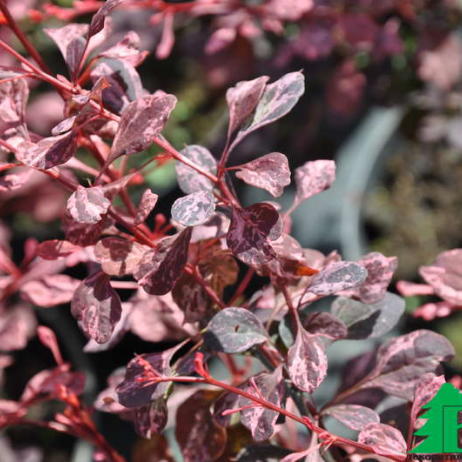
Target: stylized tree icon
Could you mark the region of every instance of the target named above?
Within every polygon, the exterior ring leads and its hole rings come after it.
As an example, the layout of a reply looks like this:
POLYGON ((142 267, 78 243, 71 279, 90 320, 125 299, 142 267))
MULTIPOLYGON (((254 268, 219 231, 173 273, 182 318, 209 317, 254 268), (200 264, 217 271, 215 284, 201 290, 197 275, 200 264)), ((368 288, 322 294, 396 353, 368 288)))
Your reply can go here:
POLYGON ((451 384, 445 382, 441 387, 436 395, 422 408, 427 411, 419 417, 427 420, 425 424, 415 432, 415 436, 425 436, 426 438, 413 449, 408 452, 416 454, 462 453, 462 449, 459 445, 459 431, 462 427, 462 422, 459 424, 459 413, 462 413, 462 394, 451 384))

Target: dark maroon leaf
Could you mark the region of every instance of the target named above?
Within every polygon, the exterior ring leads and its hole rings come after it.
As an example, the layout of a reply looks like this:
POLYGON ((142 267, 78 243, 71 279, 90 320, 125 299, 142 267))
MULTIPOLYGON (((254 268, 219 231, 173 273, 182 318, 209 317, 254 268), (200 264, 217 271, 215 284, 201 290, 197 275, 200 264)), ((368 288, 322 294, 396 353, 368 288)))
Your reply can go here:
POLYGON ((342 320, 348 327, 348 338, 353 339, 372 338, 381 337, 395 327, 404 312, 405 306, 405 300, 394 294, 387 292, 383 298, 379 302, 372 304, 365 304, 355 300, 343 297, 337 298, 332 305, 332 313, 342 320))
POLYGON ((72 131, 65 134, 53 137, 44 138, 36 144, 26 141, 18 146, 16 156, 18 160, 29 166, 42 169, 48 169, 65 163, 73 156, 76 150, 76 134, 72 131))
POLYGON ((193 226, 202 224, 208 221, 215 211, 215 199, 212 193, 208 191, 199 191, 177 199, 174 203, 171 211, 173 220, 185 226, 193 226))
POLYGON ((314 276, 308 289, 312 293, 323 296, 332 295, 344 290, 356 287, 363 283, 367 277, 367 270, 362 266, 353 262, 348 262, 333 262, 320 272, 314 276))
POLYGON ((100 186, 96 186, 88 188, 79 186, 75 192, 69 197, 67 204, 67 210, 75 221, 79 223, 91 224, 95 224, 101 221, 102 217, 108 210, 111 205, 111 201, 105 197, 103 188, 100 186))
POLYGON ((378 423, 371 423, 364 428, 360 433, 358 437, 358 441, 363 444, 370 446, 379 454, 386 456, 387 455, 406 455, 407 446, 403 436, 397 429, 389 425, 378 423))
POLYGON ((67 211, 64 215, 62 223, 65 234, 66 240, 75 245, 82 246, 87 246, 95 244, 99 239, 103 231, 113 223, 112 219, 105 215, 102 220, 95 224, 79 223, 74 220, 67 211))
POLYGON ((314 195, 318 194, 327 189, 328 189, 335 180, 335 170, 336 172, 335 162, 330 160, 318 160, 314 161, 310 161, 295 170, 295 181, 297 189, 295 200, 296 203, 300 203, 314 195))
POLYGON ((181 449, 183 457, 185 462, 200 462, 216 460, 225 450, 226 440, 226 430, 217 424, 213 418, 210 411, 211 403, 216 396, 216 392, 209 390, 199 390, 191 396, 179 406, 176 417, 177 424, 175 434, 181 449))
POLYGON ((358 297, 363 303, 372 304, 379 302, 386 295, 386 290, 390 283, 394 272, 397 268, 398 262, 396 257, 386 257, 378 252, 371 252, 356 262, 365 267, 368 273, 367 277, 362 285, 348 292, 346 295, 358 297))
POLYGON ((288 351, 287 363, 289 375, 294 385, 301 390, 310 393, 317 389, 324 379, 326 375, 328 362, 324 345, 317 335, 310 334, 299 324, 295 342, 288 351))
POLYGON ((228 353, 237 353, 246 351, 253 346, 267 341, 267 334, 262 324, 254 314, 243 308, 231 307, 226 308, 215 315, 209 323, 205 337, 206 344, 212 350, 222 351, 228 353))
MULTIPOLYGON (((201 191, 211 191, 215 185, 210 180, 190 167, 181 162, 177 161, 176 164, 176 170, 178 183, 183 192, 188 193, 193 193, 201 191)), ((184 148, 181 152, 181 154, 203 170, 211 174, 216 174, 217 166, 215 158, 212 155, 206 148, 199 145, 191 145, 184 148)))
POLYGON ((359 431, 363 430, 368 424, 380 422, 380 417, 375 411, 367 407, 353 404, 343 404, 339 405, 331 406, 322 412, 323 415, 328 415, 333 417, 348 427, 354 430, 359 431))
POLYGON ((290 184, 290 172, 287 157, 283 154, 275 152, 263 156, 255 160, 238 167, 237 177, 249 184, 266 190, 276 198, 282 195, 284 187, 290 184))
POLYGON ((440 253, 433 265, 421 267, 419 272, 425 281, 434 288, 436 294, 445 300, 456 305, 462 305, 462 274, 460 270, 462 259, 462 249, 455 249, 440 253))
POLYGON ((258 103, 262 95, 269 77, 263 76, 253 80, 238 82, 235 86, 229 89, 226 94, 229 110, 229 120, 228 137, 236 130, 250 117, 258 103))
MULTIPOLYGON (((227 427, 231 425, 233 414, 222 413, 236 408, 238 404, 240 397, 238 394, 230 392, 223 392, 216 400, 213 405, 213 417, 217 424, 224 427, 227 427)), ((241 386, 237 387, 241 389, 241 386)))
POLYGON ((235 256, 247 264, 252 265, 263 264, 276 257, 275 252, 268 241, 277 239, 281 234, 281 226, 280 217, 275 207, 267 203, 259 203, 243 209, 234 208, 230 226, 226 237, 228 246, 235 256))
POLYGON ((336 340, 346 338, 348 334, 348 329, 344 322, 336 316, 327 312, 315 312, 309 314, 303 322, 303 325, 310 334, 321 335, 336 340))
POLYGON ((81 247, 64 240, 50 240, 40 243, 37 249, 37 255, 42 258, 46 260, 55 260, 59 258, 68 256, 81 249, 81 247))
POLYGON ((64 274, 54 274, 52 275, 45 275, 39 279, 26 282, 21 288, 20 291, 22 295, 25 299, 38 306, 45 307, 50 307, 70 302, 76 289, 81 282, 64 274))
POLYGON ((91 21, 88 33, 89 38, 90 37, 100 32, 104 27, 106 18, 110 12, 122 2, 125 0, 106 0, 102 7, 95 13, 91 21))
POLYGON ((59 28, 51 29, 44 29, 45 33, 53 40, 58 47, 67 65, 71 75, 74 77, 83 58, 87 42, 87 36, 89 28, 87 24, 83 24, 71 23, 59 28))
POLYGON ((442 361, 448 360, 454 356, 454 349, 446 338, 436 333, 426 330, 417 330, 411 333, 390 340, 379 348, 377 355, 377 362, 372 372, 362 382, 361 388, 377 387, 392 395, 412 401, 414 397, 416 385, 425 373, 434 372, 442 361))
POLYGON ((285 75, 271 84, 267 84, 254 110, 246 120, 243 127, 238 133, 236 139, 233 143, 232 148, 236 145, 247 135, 256 130, 275 121, 284 116, 293 108, 305 91, 304 78, 302 72, 292 72, 285 75))
POLYGON ((144 222, 148 217, 154 208, 156 204, 158 199, 158 195, 154 193, 149 189, 146 189, 143 194, 140 201, 134 221, 135 224, 140 224, 144 222))
POLYGON ((153 434, 160 433, 165 427, 167 423, 167 405, 166 400, 162 397, 160 397, 151 402, 150 404, 137 409, 134 412, 134 418, 135 428, 138 434, 144 438, 149 439, 151 438, 153 434))
POLYGON ((151 145, 155 137, 159 135, 163 128, 176 104, 177 97, 158 91, 152 95, 139 98, 128 105, 122 112, 118 130, 115 137, 109 159, 112 161, 121 156, 142 151, 151 145))
MULTIPOLYGON (((270 410, 261 406, 256 406, 241 410, 241 423, 250 430, 255 441, 263 441, 269 439, 274 432, 276 421, 279 415, 276 411, 270 410)), ((281 402, 284 394, 284 383, 282 373, 282 368, 280 366, 271 373, 262 373, 252 378, 252 383, 248 381, 243 389, 247 392, 257 396, 259 395, 277 406, 281 406, 281 402), (258 393, 254 386, 258 387, 258 393)), ((238 407, 244 407, 249 406, 255 403, 241 396, 238 402, 238 407)))
POLYGON ((162 241, 155 250, 146 253, 134 275, 136 279, 146 292, 153 295, 162 295, 170 292, 176 282, 180 278, 187 261, 188 251, 192 228, 187 228, 173 238, 168 238, 162 241))
POLYGON ((118 384, 116 388, 120 404, 128 408, 135 408, 149 405, 151 401, 161 398, 169 386, 168 382, 156 382, 151 379, 156 374, 161 376, 173 374, 169 364, 175 352, 183 345, 181 344, 159 353, 139 355, 134 358, 128 363, 123 381, 118 384))
POLYGON ((106 274, 99 272, 86 278, 77 289, 71 303, 71 311, 73 315, 78 321, 86 335, 98 343, 105 343, 110 339, 115 326, 120 319, 122 311, 121 303, 117 292, 111 287, 109 279, 106 274))
POLYGON ((103 271, 107 274, 115 276, 121 276, 134 273, 145 252, 150 250, 149 247, 144 246, 136 242, 117 237, 107 237, 99 241, 94 248, 95 257, 102 267, 103 271))

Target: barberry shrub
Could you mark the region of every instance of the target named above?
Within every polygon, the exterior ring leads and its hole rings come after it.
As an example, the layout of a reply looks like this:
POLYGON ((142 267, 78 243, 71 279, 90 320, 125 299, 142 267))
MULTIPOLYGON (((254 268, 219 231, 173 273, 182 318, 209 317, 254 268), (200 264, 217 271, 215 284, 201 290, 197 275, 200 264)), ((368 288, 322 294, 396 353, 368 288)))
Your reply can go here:
MULTIPOLYGON (((358 460, 374 458, 405 461, 420 410, 444 381, 441 364, 454 356, 453 348, 445 338, 427 329, 385 340, 376 351, 362 355, 345 366, 345 376, 336 393, 322 405, 312 395, 327 379, 329 347, 336 342, 381 338, 393 331, 404 311, 404 300, 387 290, 398 260, 373 252, 355 262, 301 247, 290 235, 290 214, 304 201, 330 187, 335 179, 335 162, 328 160, 311 161, 294 171, 296 193, 291 206, 285 211, 273 200, 242 206, 233 186, 241 181, 279 197, 292 180, 287 156, 275 151, 242 165, 231 165, 233 153, 245 137, 286 115, 303 95, 305 78, 301 72, 291 72, 272 82, 265 76, 236 84, 225 94, 230 116, 223 152, 212 154, 205 146, 189 145, 179 151, 161 134, 178 99, 160 90, 152 94, 143 89, 136 68, 144 59, 134 31, 110 48, 103 47, 110 30, 106 17, 119 1, 107 0, 88 24, 70 24, 46 31, 62 53, 68 69, 67 77, 52 74, 30 41, 22 33, 2 1, 0 7, 9 26, 31 56, 26 58, 0 39, 0 47, 17 61, 14 66, 0 68, 1 189, 4 193, 24 188, 35 174, 44 175, 67 191, 66 203, 61 213, 63 237, 47 241, 26 240, 22 262, 16 264, 5 242, 0 248, 1 326, 2 368, 13 361, 9 352, 23 348, 34 334, 51 351, 57 366, 32 377, 18 400, 0 400, 0 425, 4 427, 21 424, 42 426, 87 440, 95 446, 95 461, 121 462, 125 459, 111 447, 93 422, 90 408, 80 399, 86 378, 63 359, 55 334, 48 327, 38 326, 32 308, 70 304, 70 311, 89 341, 84 348, 89 354, 110 349, 130 332, 149 342, 172 341, 176 345, 161 352, 136 354, 126 367, 115 371, 92 407, 130 420, 141 437, 157 441, 143 460, 174 460, 162 435, 169 413, 174 415, 176 438, 185 461, 274 460, 358 460), (31 131, 25 121, 30 85, 35 80, 51 85, 65 102, 63 120, 44 138, 31 131), (155 211, 159 196, 145 185, 145 169, 174 161, 179 185, 184 194, 172 204, 170 221, 155 211), (65 407, 48 421, 35 420, 29 411, 34 405, 55 399, 65 407), (325 424, 332 418, 357 433, 349 438, 328 431, 325 424), (229 371, 226 378, 217 379, 211 371, 220 363, 229 371), (79 282, 70 272, 79 264, 89 275, 79 282), (149 150, 149 160, 136 163, 137 153, 149 150), (252 294, 257 275, 266 282, 252 294), (120 290, 131 293, 121 301, 120 290)), ((316 226, 316 217, 308 217, 310 226, 316 226)))

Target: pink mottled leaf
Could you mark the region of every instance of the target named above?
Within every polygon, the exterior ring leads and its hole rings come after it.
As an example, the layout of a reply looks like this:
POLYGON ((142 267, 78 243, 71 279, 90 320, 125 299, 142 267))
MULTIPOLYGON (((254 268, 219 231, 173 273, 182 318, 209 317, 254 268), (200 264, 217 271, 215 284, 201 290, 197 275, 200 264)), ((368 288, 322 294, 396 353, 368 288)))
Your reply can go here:
POLYGON ((323 296, 332 295, 344 290, 356 287, 363 283, 367 277, 367 270, 362 266, 354 262, 341 261, 332 263, 313 277, 308 290, 312 293, 323 296))
POLYGON ((147 148, 152 144, 154 138, 160 134, 176 104, 177 97, 158 91, 152 95, 142 97, 130 103, 122 112, 118 130, 115 137, 109 159, 112 161, 121 156, 142 151, 147 148))
POLYGON ((326 375, 328 362, 323 343, 317 336, 308 332, 300 325, 296 337, 295 342, 290 348, 288 352, 287 362, 289 375, 294 385, 301 390, 310 393, 317 389, 324 379, 326 375))
POLYGON ((129 31, 124 37, 124 38, 115 45, 103 52, 99 53, 98 57, 117 59, 127 61, 131 65, 135 67, 142 63, 148 52, 140 52, 140 37, 135 31, 129 31))
POLYGON ((64 274, 54 274, 52 275, 45 275, 39 279, 26 282, 20 289, 23 298, 38 306, 45 307, 50 307, 70 302, 76 289, 81 282, 64 274))
MULTIPOLYGON (((214 186, 210 180, 193 169, 180 162, 176 162, 176 168, 177 178, 180 188, 186 193, 192 193, 204 190, 211 191, 214 186)), ((217 166, 215 158, 212 155, 206 148, 199 145, 191 145, 184 148, 181 152, 181 154, 203 170, 212 174, 216 174, 217 166)))
POLYGON ((101 220, 95 224, 81 223, 74 220, 68 211, 66 211, 62 221, 62 225, 65 235, 66 240, 75 245, 82 246, 89 246, 97 243, 103 231, 113 224, 113 220, 105 214, 101 220))
POLYGON ((143 194, 140 201, 134 221, 135 224, 140 224, 144 222, 148 217, 154 208, 156 204, 158 199, 158 195, 154 193, 149 189, 146 189, 143 194))
POLYGON ((436 294, 445 300, 456 305, 462 305, 462 273, 460 270, 462 262, 462 249, 454 249, 440 253, 433 265, 420 267, 420 274, 427 283, 433 287, 436 294))
POLYGON ((238 82, 235 86, 229 89, 226 94, 229 110, 229 120, 228 137, 243 124, 250 116, 255 109, 262 95, 269 77, 263 76, 253 80, 238 82))
POLYGON ((20 188, 26 184, 30 178, 33 172, 33 170, 29 168, 21 168, 17 169, 11 170, 5 175, 0 178, 0 192, 14 191, 20 188))
POLYGON ((71 303, 71 311, 73 315, 78 321, 86 335, 98 343, 105 343, 110 339, 115 326, 120 319, 122 311, 121 303, 118 294, 111 286, 108 276, 102 272, 98 272, 86 278, 77 289, 71 303))
POLYGON ((386 295, 386 290, 390 283, 398 264, 398 261, 396 257, 386 257, 378 252, 371 252, 356 262, 365 267, 368 273, 366 280, 358 287, 348 292, 347 296, 356 296, 364 303, 371 304, 379 302, 386 295))
POLYGON ((387 455, 406 455, 407 446, 403 436, 397 429, 389 425, 378 423, 371 423, 364 428, 360 433, 358 437, 358 441, 363 444, 370 446, 379 454, 386 456, 387 455))
POLYGON ((85 52, 87 41, 87 36, 89 28, 87 24, 83 24, 71 23, 59 28, 49 29, 44 29, 45 33, 53 40, 58 47, 69 69, 71 76, 75 76, 85 52))
POLYGON ((287 158, 284 154, 275 152, 263 156, 255 160, 237 167, 239 171, 236 174, 236 176, 250 185, 264 189, 271 193, 274 197, 278 197, 282 195, 284 187, 290 184, 290 171, 287 158))
POLYGON ((26 141, 22 143, 18 146, 16 156, 18 160, 29 166, 42 169, 48 169, 65 163, 73 156, 77 148, 76 141, 76 135, 73 131, 62 135, 52 137, 44 138, 37 143, 33 143, 26 141))
MULTIPOLYGON (((269 439, 275 431, 275 425, 279 414, 275 411, 259 406, 255 406, 241 410, 241 423, 250 430, 255 441, 263 441, 269 439)), ((243 388, 246 392, 256 395, 255 384, 258 390, 258 394, 277 406, 280 406, 284 392, 284 384, 281 367, 279 367, 271 373, 260 373, 245 384, 243 388)), ((251 406, 256 403, 241 396, 238 402, 238 407, 244 407, 251 406)))
POLYGON ((136 242, 117 237, 107 237, 99 241, 94 248, 95 257, 102 267, 103 271, 107 274, 115 276, 121 276, 133 273, 137 267, 145 252, 149 250, 149 247, 144 246, 136 242))
POLYGON ((302 72, 292 72, 285 75, 271 84, 267 84, 255 108, 244 123, 243 127, 238 133, 232 147, 236 146, 244 137, 256 130, 273 122, 286 115, 293 108, 305 91, 304 78, 302 72))
POLYGON ((202 224, 208 221, 215 211, 215 199, 212 193, 208 191, 199 191, 180 198, 175 201, 172 207, 172 219, 184 226, 193 226, 202 224))
POLYGON ((34 314, 30 306, 23 304, 7 309, 3 307, 0 313, 0 344, 3 351, 21 350, 26 346, 29 339, 34 335, 36 327, 36 322, 34 314))
POLYGON ((373 410, 364 406, 352 404, 341 404, 339 405, 331 406, 324 410, 322 414, 332 416, 351 429, 359 431, 363 430, 368 424, 380 422, 380 416, 373 410))
POLYGON ((171 291, 176 281, 180 278, 187 260, 189 244, 191 238, 192 228, 187 228, 173 238, 166 238, 159 244, 157 248, 145 254, 139 266, 134 274, 135 278, 147 293, 154 295, 162 295, 171 291))
POLYGON ((75 221, 79 223, 91 224, 95 224, 101 221, 102 217, 108 210, 111 204, 111 201, 105 197, 103 188, 100 186, 96 186, 88 188, 79 186, 75 192, 69 197, 67 204, 67 210, 75 221))
POLYGON ((162 397, 161 397, 154 400, 148 405, 138 408, 134 412, 134 419, 135 429, 138 434, 144 438, 148 439, 152 438, 153 435, 161 433, 167 423, 168 413, 166 400, 162 397))
POLYGON ((342 320, 348 327, 348 338, 352 339, 373 338, 381 337, 395 327, 404 312, 405 306, 404 300, 400 297, 388 291, 383 298, 378 302, 373 304, 365 304, 355 300, 343 297, 338 297, 331 306, 332 313, 342 320))
POLYGON ((425 373, 434 372, 442 361, 450 360, 454 355, 454 349, 447 339, 441 335, 427 330, 417 330, 411 333, 390 340, 379 348, 377 355, 377 363, 360 388, 379 388, 392 395, 412 401, 417 383, 425 373))
POLYGON ((335 162, 330 160, 318 160, 314 161, 310 161, 295 170, 295 180, 297 190, 295 200, 296 203, 300 203, 314 195, 318 194, 330 187, 335 180, 335 173, 336 171, 335 162))
POLYGON ((226 430, 215 422, 210 411, 211 402, 216 396, 216 392, 211 390, 199 390, 182 403, 177 410, 176 419, 177 424, 175 434, 185 462, 200 462, 217 460, 225 449, 226 441, 226 430))
POLYGON ((270 0, 268 4, 268 8, 270 9, 272 14, 284 21, 295 21, 299 20, 302 16, 313 8, 315 3, 313 0, 270 0))
POLYGON ((237 353, 246 351, 253 346, 267 341, 267 335, 263 326, 257 317, 251 312, 243 308, 233 307, 222 310, 214 316, 208 325, 205 340, 208 347, 215 351, 222 351, 226 353, 237 353))
POLYGON ((437 393, 445 381, 444 375, 437 376, 433 373, 426 373, 418 381, 416 385, 410 416, 410 422, 414 427, 419 413, 424 405, 426 405, 437 393))
POLYGON ((245 263, 250 265, 263 264, 276 257, 275 253, 268 240, 275 240, 280 236, 282 231, 279 214, 273 205, 266 203, 259 203, 243 209, 234 208, 230 226, 226 237, 228 246, 235 256, 245 263))
POLYGON ((406 281, 397 281, 396 287, 399 293, 405 297, 409 297, 419 295, 433 295, 434 291, 433 287, 427 284, 419 284, 406 281))

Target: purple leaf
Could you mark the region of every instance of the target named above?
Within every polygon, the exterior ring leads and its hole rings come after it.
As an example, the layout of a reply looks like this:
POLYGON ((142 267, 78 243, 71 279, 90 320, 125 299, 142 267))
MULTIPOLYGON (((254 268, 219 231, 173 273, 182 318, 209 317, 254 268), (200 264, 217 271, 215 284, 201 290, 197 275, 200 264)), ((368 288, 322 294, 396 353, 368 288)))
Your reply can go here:
POLYGON ((353 262, 342 262, 333 262, 323 270, 314 276, 308 289, 312 293, 322 296, 327 296, 332 295, 344 290, 356 287, 363 283, 367 277, 367 270, 362 266, 353 262))
POLYGON ((348 329, 344 322, 333 314, 326 312, 315 312, 309 314, 303 322, 303 325, 309 333, 330 338, 336 340, 346 338, 348 334, 348 329))
POLYGON ((208 191, 199 191, 180 198, 175 201, 172 207, 172 219, 184 226, 193 226, 202 224, 208 221, 215 211, 215 199, 212 193, 208 191))
POLYGON ((363 430, 366 425, 373 423, 380 423, 380 416, 373 410, 367 407, 353 404, 341 404, 339 405, 331 406, 322 412, 323 415, 328 415, 333 417, 348 427, 354 430, 359 431, 363 430))
POLYGON ((290 184, 290 171, 287 158, 284 154, 275 152, 263 156, 255 160, 237 167, 239 171, 236 173, 236 177, 246 182, 247 184, 267 190, 271 194, 276 198, 282 195, 284 187, 290 184))
POLYGON ((288 351, 287 363, 289 375, 294 385, 301 390, 310 393, 317 389, 324 379, 326 375, 328 362, 323 343, 317 336, 309 333, 299 324, 295 342, 288 351))
POLYGON ((425 373, 434 372, 442 361, 448 360, 454 356, 454 349, 447 339, 436 333, 426 330, 417 330, 409 334, 392 339, 380 347, 377 353, 377 363, 360 388, 373 388, 377 387, 392 395, 412 401, 417 383, 425 373))
POLYGON ((63 240, 56 240, 48 240, 43 242, 39 244, 37 251, 37 255, 42 258, 46 260, 55 260, 59 258, 68 256, 81 249, 80 247, 73 244, 67 241, 63 240))
POLYGON ((104 27, 106 18, 108 14, 124 0, 106 0, 102 7, 93 15, 88 32, 88 36, 91 37, 96 34, 100 32, 104 27))
POLYGON ((45 275, 39 279, 26 282, 20 289, 23 298, 38 306, 45 307, 50 307, 70 302, 76 289, 80 285, 80 281, 63 274, 55 274, 51 275, 45 275))
POLYGON ((271 205, 267 203, 259 203, 243 209, 234 208, 230 226, 226 237, 228 246, 235 256, 248 265, 264 264, 276 256, 276 255, 268 240, 275 240, 281 235, 280 216, 276 209, 271 205))
POLYGON ((162 295, 170 292, 176 282, 180 277, 187 262, 189 243, 191 238, 192 228, 187 228, 173 238, 169 238, 162 240, 156 249, 146 253, 134 275, 136 279, 146 292, 153 295, 162 295))
POLYGON ((363 303, 372 304, 379 302, 386 295, 386 290, 390 283, 398 264, 397 257, 386 257, 378 252, 371 252, 356 262, 365 267, 368 273, 366 280, 359 287, 352 290, 344 295, 358 297, 363 303))
POLYGON ((462 259, 462 249, 455 249, 440 253, 433 265, 420 267, 420 273, 424 280, 434 288, 436 294, 445 300, 456 305, 462 305, 462 274, 460 270, 462 259))
POLYGON ((213 351, 221 351, 227 353, 238 353, 246 351, 253 346, 267 341, 267 334, 263 326, 257 317, 247 309, 235 307, 230 307, 221 311, 214 316, 208 325, 205 340, 207 346, 213 351))
POLYGON ((263 76, 253 80, 238 82, 235 86, 229 89, 226 94, 226 97, 229 109, 229 120, 228 137, 247 120, 255 109, 262 95, 269 77, 263 76))
POLYGON ((67 210, 75 221, 79 223, 95 224, 101 221, 102 217, 108 210, 112 202, 105 197, 103 188, 101 186, 97 186, 86 188, 79 186, 77 190, 69 197, 67 204, 67 210))
POLYGON ((154 193, 149 189, 146 189, 143 194, 140 201, 134 221, 136 225, 143 223, 148 217, 154 208, 156 204, 158 199, 158 195, 154 193))
POLYGON ((143 256, 151 248, 141 245, 136 242, 117 237, 107 237, 98 242, 94 249, 95 257, 102 267, 103 271, 107 274, 115 276, 122 276, 133 273, 137 267, 143 256))
POLYGON ((87 41, 87 36, 89 28, 87 24, 82 24, 72 23, 62 27, 53 29, 44 29, 44 31, 55 43, 58 47, 67 65, 72 77, 74 77, 78 71, 85 52, 87 41))
POLYGON ((161 376, 165 375, 167 376, 173 374, 169 364, 175 352, 183 345, 181 344, 159 353, 139 355, 134 358, 128 363, 123 381, 118 384, 116 388, 120 404, 128 408, 135 408, 148 405, 150 402, 162 397, 166 390, 169 386, 168 382, 155 382, 149 379, 149 373, 154 373, 161 376))
POLYGON ((143 438, 150 439, 155 434, 161 433, 167 423, 168 413, 166 400, 162 397, 152 401, 149 405, 138 408, 134 412, 134 420, 136 432, 143 438))
POLYGON ((396 326, 405 309, 405 300, 393 293, 387 292, 383 298, 378 302, 374 304, 365 304, 349 298, 340 297, 335 300, 331 307, 332 313, 342 320, 348 327, 348 338, 352 339, 375 338, 383 336, 396 326))
POLYGON ((360 433, 358 437, 358 442, 372 447, 378 454, 386 456, 389 455, 406 455, 407 446, 403 436, 397 429, 389 425, 378 423, 371 423, 364 428, 360 433))
POLYGON ((99 343, 105 343, 110 339, 115 326, 120 319, 122 311, 121 303, 117 292, 111 287, 109 279, 104 273, 98 272, 86 278, 77 289, 71 303, 71 311, 73 315, 78 321, 87 336, 99 343))
POLYGON ((104 215, 102 220, 95 224, 80 223, 74 220, 67 211, 64 215, 62 223, 65 234, 66 240, 73 244, 80 246, 87 246, 95 244, 99 240, 101 233, 113 223, 112 219, 106 215, 104 215))
POLYGON ((224 451, 226 444, 226 430, 215 422, 210 411, 211 402, 216 396, 216 392, 209 390, 199 390, 191 396, 179 406, 176 416, 176 424, 175 434, 185 462, 200 462, 217 460, 224 451))
MULTIPOLYGON (((202 191, 210 191, 214 188, 214 184, 207 178, 190 167, 186 166, 183 162, 176 161, 176 170, 178 183, 183 192, 188 193, 192 193, 202 191)), ((181 152, 181 154, 203 170, 211 174, 215 175, 217 170, 216 160, 206 148, 199 145, 191 145, 184 148, 181 152)))
POLYGON ((52 137, 44 138, 35 144, 27 141, 22 143, 18 146, 16 156, 18 160, 29 166, 41 169, 48 169, 65 163, 73 156, 77 148, 76 141, 76 135, 73 131, 62 135, 52 137))
POLYGON ((295 199, 295 203, 298 204, 314 195, 318 194, 330 187, 335 180, 335 173, 336 171, 335 162, 330 160, 318 160, 314 161, 310 161, 295 170, 295 181, 297 190, 295 199))
POLYGON ((293 108, 305 91, 304 78, 302 72, 293 72, 284 75, 283 77, 271 84, 266 85, 263 93, 260 98, 258 103, 253 112, 246 120, 243 128, 239 132, 230 150, 235 146, 246 136, 252 132, 275 121, 284 116, 293 108))
POLYGON ((112 161, 121 156, 142 151, 151 145, 155 137, 157 137, 163 129, 170 115, 176 104, 177 97, 158 91, 152 95, 139 98, 129 104, 122 112, 118 130, 115 137, 109 159, 112 161))
MULTIPOLYGON (((241 411, 241 423, 250 430, 255 441, 263 441, 269 439, 274 433, 276 421, 279 415, 278 412, 259 406, 254 406, 241 411)), ((262 373, 252 378, 253 383, 247 382, 243 389, 247 392, 258 396, 253 384, 256 385, 259 395, 264 397, 268 401, 280 407, 284 392, 284 384, 281 367, 279 367, 271 373, 262 373)), ((238 402, 238 407, 250 406, 255 403, 241 396, 238 402)))

